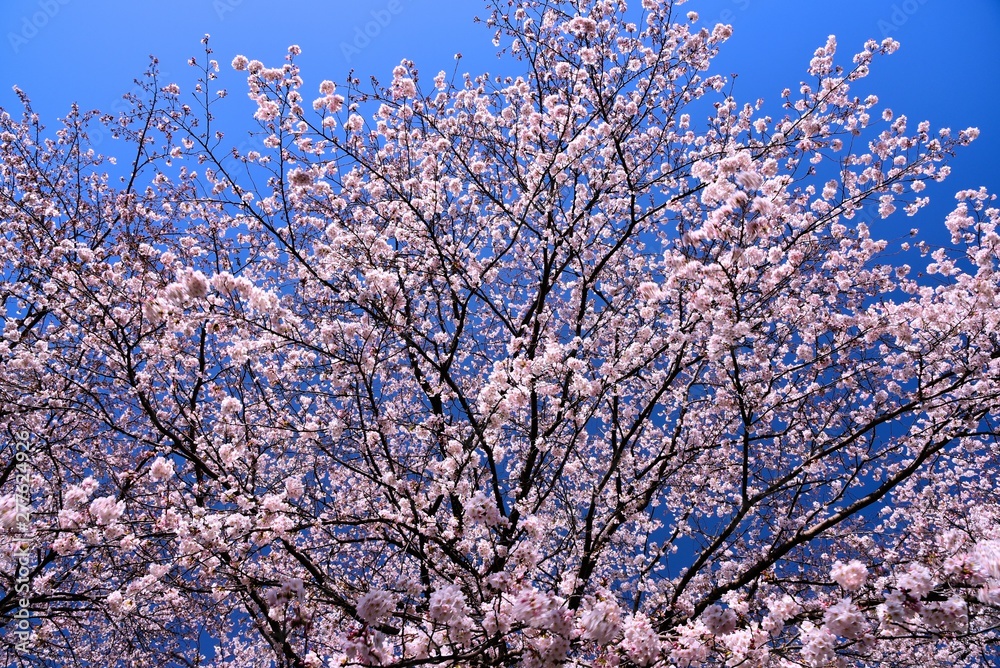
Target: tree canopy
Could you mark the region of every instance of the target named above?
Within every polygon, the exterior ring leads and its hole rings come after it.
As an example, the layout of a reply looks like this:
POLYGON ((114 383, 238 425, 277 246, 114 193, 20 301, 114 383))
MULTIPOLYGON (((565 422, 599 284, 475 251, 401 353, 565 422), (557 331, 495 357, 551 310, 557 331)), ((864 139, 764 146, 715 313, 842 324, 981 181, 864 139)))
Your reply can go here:
POLYGON ((404 60, 385 84, 353 78, 305 89, 293 47, 275 67, 237 55, 258 127, 251 149, 219 125, 220 73, 207 39, 192 90, 148 72, 143 90, 118 117, 76 110, 47 130, 22 94, 23 112, 0 114, 0 283, 5 311, 0 354, 0 425, 5 433, 0 490, 0 622, 8 666, 352 666, 975 666, 997 661, 1000 579, 998 209, 986 190, 962 190, 946 221, 951 247, 884 236, 927 204, 925 185, 948 176, 947 157, 979 130, 937 131, 854 92, 875 62, 899 46, 889 38, 842 59, 833 36, 814 53, 805 82, 775 103, 738 101, 709 63, 731 32, 665 0, 496 3, 489 18, 512 75, 427 74, 404 60), (90 144, 95 129, 115 136, 114 155, 100 155, 90 144))

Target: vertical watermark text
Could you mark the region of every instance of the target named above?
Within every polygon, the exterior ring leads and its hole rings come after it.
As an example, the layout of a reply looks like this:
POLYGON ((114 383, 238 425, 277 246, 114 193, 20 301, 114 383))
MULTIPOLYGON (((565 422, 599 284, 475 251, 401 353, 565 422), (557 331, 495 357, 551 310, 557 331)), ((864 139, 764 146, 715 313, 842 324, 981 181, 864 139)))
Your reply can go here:
POLYGON ((34 536, 31 519, 32 508, 31 501, 31 487, 32 471, 31 460, 33 440, 31 431, 23 429, 14 432, 15 486, 14 496, 16 519, 14 540, 16 548, 13 554, 15 573, 15 592, 17 599, 17 608, 14 614, 14 628, 13 632, 17 639, 16 648, 20 654, 28 651, 31 632, 31 616, 30 603, 32 570, 35 565, 29 549, 34 536))

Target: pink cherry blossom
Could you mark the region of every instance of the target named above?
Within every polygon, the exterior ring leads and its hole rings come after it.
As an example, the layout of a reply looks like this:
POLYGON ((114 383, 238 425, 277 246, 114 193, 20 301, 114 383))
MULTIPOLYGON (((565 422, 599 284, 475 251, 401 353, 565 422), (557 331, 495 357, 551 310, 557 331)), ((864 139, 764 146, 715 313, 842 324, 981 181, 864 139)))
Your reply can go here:
POLYGON ((125 504, 121 501, 116 501, 114 497, 110 496, 96 498, 89 506, 90 514, 99 525, 105 525, 110 523, 119 518, 125 510, 125 504))
POLYGON ((845 564, 837 560, 831 569, 831 576, 834 581, 849 591, 855 591, 861 587, 865 582, 868 576, 868 571, 862 562, 855 559, 845 564))
POLYGON ((160 457, 158 457, 150 467, 150 476, 155 482, 169 478, 174 472, 174 465, 170 460, 160 457))
POLYGON ((388 592, 381 590, 371 590, 359 598, 356 608, 358 616, 364 621, 370 624, 376 624, 384 619, 393 609, 395 605, 392 595, 388 592))

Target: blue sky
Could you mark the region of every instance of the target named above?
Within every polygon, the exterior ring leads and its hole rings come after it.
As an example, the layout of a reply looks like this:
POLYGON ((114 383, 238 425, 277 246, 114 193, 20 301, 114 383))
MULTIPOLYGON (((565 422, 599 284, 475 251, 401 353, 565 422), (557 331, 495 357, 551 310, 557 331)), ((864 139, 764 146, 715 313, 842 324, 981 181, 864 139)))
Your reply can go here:
MULTIPOLYGON (((352 67, 363 82, 370 74, 387 81, 392 67, 407 56, 429 77, 441 69, 452 72, 455 52, 463 53, 461 71, 500 70, 488 28, 473 24, 472 17, 486 13, 480 0, 286 0, 280 4, 258 0, 174 0, 170 3, 129 0, 3 0, 0 8, 0 106, 17 111, 11 86, 16 84, 29 93, 39 114, 51 124, 75 100, 84 108, 121 109, 120 96, 134 87, 132 81, 144 71, 151 53, 159 57, 162 71, 183 86, 195 77, 186 58, 200 54, 199 38, 210 32, 216 59, 224 64, 223 83, 233 95, 231 108, 246 129, 253 108, 244 95, 243 77, 227 68, 236 53, 279 65, 289 44, 299 44, 304 51, 299 60, 309 89, 326 77, 341 82, 352 67)), ((812 51, 836 33, 844 64, 867 38, 893 37, 903 44, 897 55, 881 60, 860 93, 876 92, 884 103, 914 120, 929 119, 934 127, 981 127, 981 138, 952 161, 953 177, 942 187, 929 189, 933 206, 917 220, 896 220, 901 229, 917 226, 930 233, 952 206, 951 194, 958 189, 983 185, 1000 192, 995 156, 1000 154, 1000 7, 999 0, 691 0, 684 8, 698 11, 705 23, 730 22, 736 32, 716 61, 718 72, 740 72, 735 96, 748 102, 760 97, 777 102, 782 87, 793 87, 802 79, 812 51)))

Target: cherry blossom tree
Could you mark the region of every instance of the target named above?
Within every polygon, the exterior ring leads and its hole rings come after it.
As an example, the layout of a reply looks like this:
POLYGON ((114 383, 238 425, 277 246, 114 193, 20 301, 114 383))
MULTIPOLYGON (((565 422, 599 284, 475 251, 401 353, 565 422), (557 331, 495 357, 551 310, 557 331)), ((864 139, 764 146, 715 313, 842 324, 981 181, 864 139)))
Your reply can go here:
POLYGON ((866 666, 995 665, 1000 621, 1000 545, 998 208, 985 190, 961 190, 946 223, 953 245, 938 249, 913 238, 883 240, 926 204, 925 185, 947 177, 946 156, 979 133, 937 131, 884 108, 862 90, 869 67, 898 44, 869 41, 853 59, 838 56, 832 36, 808 65, 808 80, 773 107, 739 101, 709 63, 732 28, 705 24, 675 1, 496 4, 489 20, 511 76, 428 75, 404 60, 386 84, 354 78, 304 86, 293 47, 277 67, 237 55, 231 66, 245 77, 259 132, 246 150, 220 127, 221 73, 206 40, 197 83, 186 90, 150 71, 129 112, 114 118, 75 109, 47 131, 22 93, 23 112, 0 116, 0 260, 5 318, 0 353, 4 466, 0 482, 0 617, 5 661, 11 666, 703 666, 866 666), (114 136, 117 162, 89 144, 95 127, 114 136), (30 500, 30 528, 19 520, 30 500))

